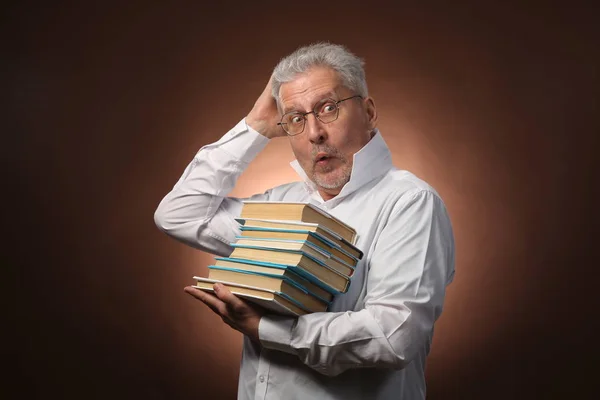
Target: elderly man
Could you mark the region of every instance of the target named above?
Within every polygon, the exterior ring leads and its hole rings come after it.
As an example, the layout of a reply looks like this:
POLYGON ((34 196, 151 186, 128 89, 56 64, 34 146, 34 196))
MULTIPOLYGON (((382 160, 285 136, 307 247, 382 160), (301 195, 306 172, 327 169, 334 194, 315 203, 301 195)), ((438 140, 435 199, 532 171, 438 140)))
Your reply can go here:
POLYGON ((442 311, 446 288, 454 275, 454 245, 452 229, 444 204, 433 188, 409 172, 394 168, 389 150, 377 127, 377 110, 373 99, 369 97, 362 61, 342 46, 319 42, 299 49, 278 63, 267 86, 248 115, 218 141, 200 149, 170 193, 165 196, 155 213, 156 224, 161 230, 189 245, 217 255, 229 256, 239 228, 235 218, 241 214, 241 199, 227 197, 240 174, 272 138, 287 136, 296 159, 291 165, 304 181, 285 184, 253 196, 251 200, 301 202, 312 203, 352 226, 358 233, 357 245, 365 254, 356 269, 348 292, 336 297, 327 312, 312 313, 295 318, 271 314, 238 298, 221 285, 215 285, 215 296, 187 286, 184 290, 207 305, 228 324, 245 335, 238 391, 239 399, 425 399, 425 364, 432 340, 434 324, 442 311))

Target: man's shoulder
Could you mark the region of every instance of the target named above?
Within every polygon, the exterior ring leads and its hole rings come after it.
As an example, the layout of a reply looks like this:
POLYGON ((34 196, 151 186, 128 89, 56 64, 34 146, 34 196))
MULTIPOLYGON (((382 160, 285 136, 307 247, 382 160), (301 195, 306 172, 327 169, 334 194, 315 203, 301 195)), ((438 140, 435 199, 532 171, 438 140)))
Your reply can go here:
POLYGON ((434 213, 438 215, 446 215, 447 209, 445 202, 435 188, 429 183, 414 173, 406 170, 392 169, 384 178, 375 189, 378 197, 385 208, 398 215, 411 207, 415 210, 427 210, 426 212, 434 213))
POLYGON ((392 168, 378 184, 383 189, 389 191, 390 195, 399 197, 409 195, 424 193, 422 194, 431 193, 436 197, 440 197, 438 193, 433 186, 415 174, 409 171, 396 168, 392 168))

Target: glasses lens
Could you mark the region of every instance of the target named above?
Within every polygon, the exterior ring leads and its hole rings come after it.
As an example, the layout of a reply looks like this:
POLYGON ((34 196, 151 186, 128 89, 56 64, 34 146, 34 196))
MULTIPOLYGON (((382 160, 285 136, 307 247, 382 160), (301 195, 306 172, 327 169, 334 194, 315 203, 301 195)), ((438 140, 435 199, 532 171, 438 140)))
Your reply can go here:
POLYGON ((335 121, 338 118, 339 110, 335 100, 331 99, 325 99, 316 104, 314 112, 323 123, 327 123, 335 121))
POLYGON ((281 122, 284 129, 288 134, 293 135, 299 134, 303 131, 304 127, 305 118, 302 114, 298 113, 288 113, 283 116, 281 122))

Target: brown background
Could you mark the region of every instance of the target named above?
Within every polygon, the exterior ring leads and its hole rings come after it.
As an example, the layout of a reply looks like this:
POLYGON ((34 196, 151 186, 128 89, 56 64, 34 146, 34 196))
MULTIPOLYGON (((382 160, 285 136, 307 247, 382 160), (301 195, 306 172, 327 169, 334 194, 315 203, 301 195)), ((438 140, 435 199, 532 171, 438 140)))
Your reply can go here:
MULTIPOLYGON (((173 241, 155 228, 152 215, 159 201, 169 191, 199 147, 219 138, 248 112, 277 60, 300 45, 323 39, 344 44, 366 60, 370 90, 379 108, 381 130, 392 150, 396 165, 413 171, 436 187, 448 205, 456 233, 457 276, 448 293, 445 312, 439 321, 427 371, 429 399, 468 399, 585 398, 590 392, 589 364, 595 354, 592 326, 597 316, 596 290, 591 272, 600 264, 590 254, 596 244, 598 195, 595 157, 599 106, 598 13, 590 3, 510 5, 501 1, 457 5, 452 2, 368 2, 238 3, 158 5, 140 1, 87 4, 54 2, 53 6, 18 2, 3 11, 5 48, 2 65, 5 106, 2 158, 5 182, 3 208, 8 290, 3 335, 4 385, 11 398, 143 398, 148 399, 235 398, 241 337, 181 290, 195 274, 204 274, 211 257, 173 241)), ((293 158, 285 140, 274 141, 243 176, 235 195, 247 195, 296 178, 287 163, 293 158)))

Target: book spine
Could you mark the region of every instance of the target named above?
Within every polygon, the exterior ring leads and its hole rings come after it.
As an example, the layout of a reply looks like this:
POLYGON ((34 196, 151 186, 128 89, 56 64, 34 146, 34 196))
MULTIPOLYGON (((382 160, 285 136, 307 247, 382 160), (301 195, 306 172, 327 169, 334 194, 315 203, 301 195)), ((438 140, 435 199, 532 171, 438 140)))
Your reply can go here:
POLYGON ((240 269, 226 267, 213 265, 209 265, 208 268, 234 272, 243 274, 252 275, 256 275, 263 276, 271 278, 280 279, 299 290, 308 295, 312 296, 316 298, 327 305, 331 303, 318 295, 308 289, 304 286, 290 278, 286 276, 253 271, 249 271, 240 269))

